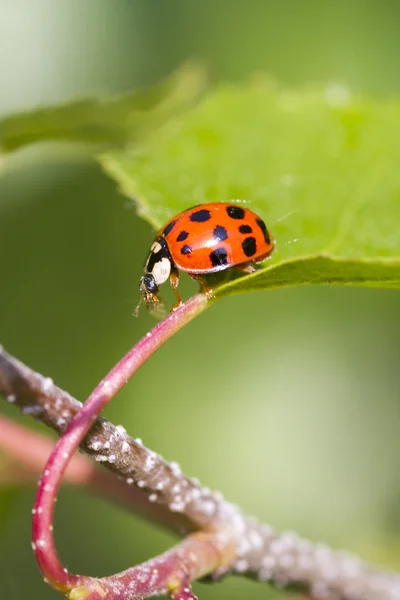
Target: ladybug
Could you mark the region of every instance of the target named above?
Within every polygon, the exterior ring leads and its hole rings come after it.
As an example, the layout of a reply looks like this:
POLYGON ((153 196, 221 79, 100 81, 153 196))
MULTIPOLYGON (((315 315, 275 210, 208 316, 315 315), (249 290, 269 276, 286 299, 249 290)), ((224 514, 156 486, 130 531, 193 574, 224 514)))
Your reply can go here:
POLYGON ((243 272, 250 273, 256 270, 253 265, 263 260, 273 251, 274 243, 263 220, 252 211, 232 203, 216 202, 197 205, 182 212, 171 219, 157 234, 144 267, 144 274, 140 282, 141 300, 145 301, 147 306, 159 304, 159 287, 169 279, 178 302, 171 309, 173 310, 183 303, 177 289, 179 282, 179 270, 184 271, 203 285, 207 294, 212 295, 202 276, 224 270, 233 267, 243 272))

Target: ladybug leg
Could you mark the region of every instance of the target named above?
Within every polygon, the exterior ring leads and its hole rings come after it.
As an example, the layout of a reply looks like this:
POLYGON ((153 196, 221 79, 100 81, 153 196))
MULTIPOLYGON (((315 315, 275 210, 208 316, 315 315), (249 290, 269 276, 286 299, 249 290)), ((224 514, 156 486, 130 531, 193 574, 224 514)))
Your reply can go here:
POLYGON ((254 273, 257 269, 251 264, 247 264, 242 265, 239 265, 235 266, 235 269, 244 273, 254 273))
POLYGON ((179 273, 178 269, 174 268, 171 270, 170 279, 170 283, 176 297, 177 301, 178 302, 171 307, 171 312, 175 310, 181 306, 182 304, 182 300, 177 288, 179 284, 179 273))
POLYGON ((190 275, 194 280, 198 281, 202 289, 206 295, 208 299, 210 299, 214 298, 214 295, 212 290, 208 285, 204 279, 200 276, 196 274, 190 274, 190 275))

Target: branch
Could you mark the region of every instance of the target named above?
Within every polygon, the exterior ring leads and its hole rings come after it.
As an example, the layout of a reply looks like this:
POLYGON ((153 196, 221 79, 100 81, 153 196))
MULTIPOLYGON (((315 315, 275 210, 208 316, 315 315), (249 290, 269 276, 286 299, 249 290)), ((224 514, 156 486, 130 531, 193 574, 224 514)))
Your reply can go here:
MULTIPOLYGON (((227 571, 248 576, 280 586, 294 585, 306 591, 312 598, 338 600, 400 600, 400 575, 373 569, 357 558, 347 553, 334 551, 323 545, 303 540, 293 533, 278 534, 269 527, 243 515, 238 508, 224 501, 222 497, 183 475, 176 463, 167 463, 158 455, 144 447, 139 440, 132 440, 121 426, 116 427, 104 419, 98 417, 81 446, 82 450, 109 470, 123 478, 129 491, 135 490, 149 498, 149 506, 164 509, 164 520, 156 510, 152 517, 177 531, 177 521, 168 522, 168 514, 183 518, 187 528, 213 532, 224 532, 235 541, 234 555, 230 564, 221 569, 217 575, 227 571)), ((64 431, 82 405, 48 378, 36 373, 1 349, 0 354, 0 393, 21 409, 23 413, 31 415, 59 433, 64 431)), ((190 535, 182 544, 194 539, 199 556, 204 550, 204 541, 190 535)), ((180 546, 169 551, 172 558, 181 553, 180 546)), ((178 588, 173 593, 179 598, 178 588)))
POLYGON ((172 600, 198 600, 190 588, 190 581, 208 573, 210 569, 210 564, 217 568, 221 561, 221 556, 225 555, 226 536, 199 532, 189 536, 178 545, 158 557, 113 576, 99 579, 91 578, 89 582, 82 578, 81 584, 76 587, 69 596, 70 600, 104 600, 110 597, 119 600, 141 599, 156 595, 169 595, 172 600))
MULTIPOLYGON (((134 485, 127 485, 127 481, 118 477, 110 470, 102 469, 86 455, 76 454, 67 467, 64 478, 64 483, 85 487, 91 492, 139 515, 152 523, 157 523, 177 533, 190 532, 194 529, 184 516, 176 513, 171 513, 167 507, 149 501, 148 494, 134 485)), ((6 486, 35 485, 54 447, 54 441, 48 437, 33 431, 25 426, 12 422, 5 417, 0 416, 0 448, 9 460, 1 463, 0 478, 0 486, 6 486)), ((8 357, 14 364, 27 369, 22 363, 8 357)), ((37 376, 35 372, 30 372, 33 377, 37 376)), ((115 427, 108 423, 111 430, 115 427)), ((29 375, 29 368, 24 375, 29 375)))

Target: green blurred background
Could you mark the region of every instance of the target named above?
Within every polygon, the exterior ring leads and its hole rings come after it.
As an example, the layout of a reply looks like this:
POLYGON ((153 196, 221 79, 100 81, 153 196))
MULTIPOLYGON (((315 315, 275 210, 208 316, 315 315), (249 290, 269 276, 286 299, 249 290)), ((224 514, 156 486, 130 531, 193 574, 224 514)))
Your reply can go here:
MULTIPOLYGON (((379 564, 400 568, 400 369, 400 292, 361 289, 303 288, 232 297, 216 305, 182 331, 147 363, 106 411, 106 416, 167 458, 179 461, 183 470, 277 528, 297 530, 300 534, 351 549, 379 564)), ((0 0, 0 114, 96 92, 117 92, 157 81, 191 56, 206 60, 215 80, 239 80, 265 70, 287 84, 345 82, 353 89, 383 96, 400 91, 400 3, 395 0, 310 1, 285 0, 239 1, 152 0, 0 0)), ((9 159, 9 168, 0 181, 0 250, 1 254, 0 339, 6 349, 83 400, 119 357, 155 323, 143 310, 139 320, 130 316, 138 298, 137 283, 153 233, 96 165, 60 148, 50 154, 43 146, 9 159)), ((172 536, 78 490, 63 490, 57 510, 56 531, 59 550, 70 570, 99 575, 110 574, 157 554, 175 541, 172 536)), ((60 596, 43 584, 30 549, 30 511, 35 490, 0 492, 0 578, 3 598, 52 600, 60 596)), ((247 598, 253 600, 281 594, 247 581, 229 579, 220 585, 195 587, 203 600, 247 598)), ((4 403, 5 413, 33 426, 4 403)), ((182 287, 186 295, 195 288, 186 281, 182 287)))

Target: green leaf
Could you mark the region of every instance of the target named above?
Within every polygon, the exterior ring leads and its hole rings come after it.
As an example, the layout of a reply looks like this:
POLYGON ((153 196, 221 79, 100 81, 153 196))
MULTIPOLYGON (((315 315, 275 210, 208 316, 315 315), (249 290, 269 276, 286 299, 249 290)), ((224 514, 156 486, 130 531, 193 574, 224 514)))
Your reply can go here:
POLYGON ((136 201, 139 214, 157 228, 179 211, 203 202, 239 199, 261 215, 276 241, 276 250, 255 274, 237 277, 233 270, 211 278, 216 296, 289 285, 310 284, 348 284, 400 288, 400 103, 397 99, 377 100, 354 96, 344 86, 332 85, 324 89, 284 89, 264 80, 250 85, 222 86, 209 93, 198 106, 167 124, 139 150, 108 153, 99 157, 106 171, 117 180, 125 193, 136 201))
POLYGON ((65 104, 45 107, 11 116, 0 120, 0 152, 7 153, 36 142, 53 141, 82 142, 89 144, 122 145, 128 142, 134 142, 144 137, 171 117, 189 106, 198 99, 205 87, 206 81, 205 70, 199 65, 192 63, 184 66, 159 85, 120 96, 101 99, 93 98, 74 101, 65 104))

